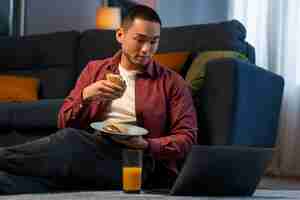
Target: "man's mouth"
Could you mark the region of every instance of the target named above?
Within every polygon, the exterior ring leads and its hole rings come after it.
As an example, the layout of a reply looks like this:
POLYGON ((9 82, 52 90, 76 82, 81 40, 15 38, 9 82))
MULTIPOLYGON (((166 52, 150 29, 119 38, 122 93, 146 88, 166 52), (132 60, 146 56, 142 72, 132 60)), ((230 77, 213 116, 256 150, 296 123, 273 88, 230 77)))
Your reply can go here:
POLYGON ((139 58, 146 58, 148 56, 136 56, 139 58))
POLYGON ((149 56, 137 56, 136 58, 139 60, 144 60, 149 59, 149 56))

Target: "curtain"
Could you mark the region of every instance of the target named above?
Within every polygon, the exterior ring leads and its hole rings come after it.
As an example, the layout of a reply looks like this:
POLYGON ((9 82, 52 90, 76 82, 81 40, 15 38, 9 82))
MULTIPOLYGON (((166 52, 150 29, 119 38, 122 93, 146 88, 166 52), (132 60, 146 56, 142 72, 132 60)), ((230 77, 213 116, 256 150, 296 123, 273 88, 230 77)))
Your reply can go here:
POLYGON ((247 30, 247 41, 255 47, 257 60, 256 64, 259 66, 283 76, 285 80, 284 94, 279 125, 276 149, 271 166, 268 170, 272 175, 291 176, 300 176, 300 86, 300 0, 229 0, 229 19, 236 19, 243 23, 247 30))

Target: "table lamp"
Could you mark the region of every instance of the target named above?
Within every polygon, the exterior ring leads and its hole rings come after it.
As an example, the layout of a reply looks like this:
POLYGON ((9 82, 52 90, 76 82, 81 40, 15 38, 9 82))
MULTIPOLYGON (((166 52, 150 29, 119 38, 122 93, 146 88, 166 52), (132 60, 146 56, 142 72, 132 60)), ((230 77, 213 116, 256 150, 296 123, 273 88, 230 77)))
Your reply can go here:
POLYGON ((107 3, 107 1, 102 0, 102 2, 103 2, 101 6, 97 7, 96 16, 96 27, 99 29, 111 29, 111 30, 119 28, 121 23, 121 9, 118 7, 109 7, 107 3))

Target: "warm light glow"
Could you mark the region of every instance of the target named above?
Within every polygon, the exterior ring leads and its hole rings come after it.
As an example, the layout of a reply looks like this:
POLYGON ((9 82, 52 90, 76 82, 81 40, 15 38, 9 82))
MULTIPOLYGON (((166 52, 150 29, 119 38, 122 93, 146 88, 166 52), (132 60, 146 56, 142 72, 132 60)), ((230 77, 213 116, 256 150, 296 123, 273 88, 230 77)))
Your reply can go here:
POLYGON ((96 27, 100 29, 116 29, 120 27, 121 19, 121 13, 120 8, 116 7, 99 7, 98 9, 97 7, 96 20, 96 27))

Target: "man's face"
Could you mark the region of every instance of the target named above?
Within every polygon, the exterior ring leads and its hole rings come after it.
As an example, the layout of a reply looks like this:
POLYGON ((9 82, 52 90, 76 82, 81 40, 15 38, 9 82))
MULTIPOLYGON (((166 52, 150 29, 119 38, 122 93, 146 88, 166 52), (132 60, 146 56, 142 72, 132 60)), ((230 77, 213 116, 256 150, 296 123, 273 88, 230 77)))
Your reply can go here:
POLYGON ((117 40, 121 43, 123 56, 127 65, 131 65, 131 67, 140 68, 146 64, 151 58, 156 51, 158 47, 160 34, 160 25, 159 23, 136 18, 133 22, 131 26, 126 30, 122 28, 117 31, 117 40))

